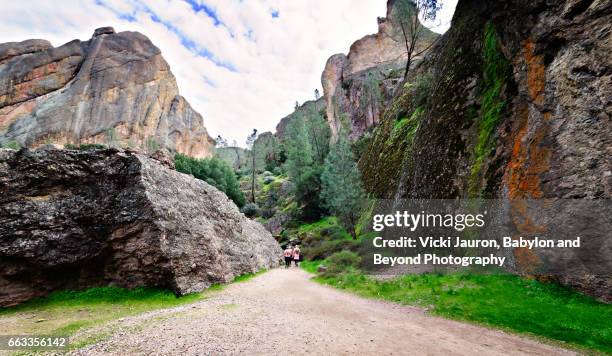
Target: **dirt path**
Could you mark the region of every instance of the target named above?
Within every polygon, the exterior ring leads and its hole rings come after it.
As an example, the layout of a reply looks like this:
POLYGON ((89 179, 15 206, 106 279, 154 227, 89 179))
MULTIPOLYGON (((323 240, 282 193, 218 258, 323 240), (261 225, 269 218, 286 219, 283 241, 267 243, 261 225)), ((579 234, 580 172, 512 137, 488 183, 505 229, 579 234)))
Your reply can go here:
POLYGON ((420 309, 400 306, 389 303, 365 299, 310 281, 310 274, 294 268, 289 270, 281 269, 272 270, 249 281, 231 285, 208 299, 192 305, 147 314, 122 320, 109 339, 76 352, 83 355, 132 353, 154 355, 262 354, 266 355, 289 354, 431 354, 461 354, 465 355, 486 354, 561 354, 570 352, 537 342, 530 339, 467 324, 429 316, 420 309))

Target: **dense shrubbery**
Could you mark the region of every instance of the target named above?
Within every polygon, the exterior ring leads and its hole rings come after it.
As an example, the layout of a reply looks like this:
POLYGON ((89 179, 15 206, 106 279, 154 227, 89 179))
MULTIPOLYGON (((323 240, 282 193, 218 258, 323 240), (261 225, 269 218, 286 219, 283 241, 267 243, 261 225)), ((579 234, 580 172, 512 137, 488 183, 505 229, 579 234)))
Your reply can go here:
POLYGON ((344 251, 357 251, 360 245, 360 241, 353 240, 351 236, 342 226, 338 225, 337 219, 333 217, 327 217, 317 222, 299 226, 295 234, 300 238, 302 247, 302 252, 306 260, 319 260, 324 259, 337 252, 344 251))
POLYGON ((247 203, 241 210, 246 216, 252 218, 260 215, 260 210, 258 205, 254 203, 247 203))
POLYGON ((63 146, 65 147, 63 148, 70 150, 82 150, 86 151, 99 149, 103 149, 107 148, 107 146, 103 144, 81 144, 79 145, 67 144, 63 146))
POLYGON ((180 172, 193 175, 194 177, 205 181, 222 191, 240 207, 244 206, 245 198, 240 188, 235 173, 229 165, 223 161, 215 157, 208 159, 197 159, 181 154, 175 154, 175 160, 176 170, 180 172))
POLYGON ((11 140, 13 141, 9 141, 1 145, 0 144, 0 148, 6 148, 11 149, 18 150, 22 147, 21 146, 17 141, 11 140))
POLYGON ((324 263, 327 268, 324 275, 328 276, 337 275, 342 273, 346 271, 357 270, 361 263, 361 257, 357 253, 349 251, 341 251, 333 254, 327 257, 324 263))

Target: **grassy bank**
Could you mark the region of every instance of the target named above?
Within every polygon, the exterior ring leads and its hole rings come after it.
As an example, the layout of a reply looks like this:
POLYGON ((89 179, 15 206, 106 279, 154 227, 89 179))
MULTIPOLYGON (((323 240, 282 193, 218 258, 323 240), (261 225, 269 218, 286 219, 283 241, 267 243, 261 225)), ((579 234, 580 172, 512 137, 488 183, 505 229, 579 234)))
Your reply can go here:
MULTIPOLYGON (((474 322, 522 333, 528 333, 607 353, 612 353, 612 306, 602 303, 554 283, 542 283, 507 274, 477 274, 463 273, 408 275, 381 282, 350 269, 345 272, 337 275, 315 277, 318 282, 350 291, 365 297, 376 298, 409 305, 415 305, 428 308, 433 314, 454 319, 474 322)), ((310 272, 315 272, 320 262, 303 262, 301 267, 310 272)))
MULTIPOLYGON (((214 285, 205 291, 178 297, 170 291, 166 290, 146 288, 126 289, 114 287, 105 287, 93 288, 82 291, 61 291, 55 292, 46 297, 35 299, 14 307, 0 309, 0 335, 64 335, 69 336, 80 330, 96 326, 125 317, 139 314, 150 311, 174 307, 191 303, 207 298, 212 293, 223 289, 223 285, 214 285)), ((266 271, 261 271, 254 274, 247 274, 236 277, 234 283, 246 281, 266 271)), ((97 339, 71 341, 72 347, 80 347, 97 339)))

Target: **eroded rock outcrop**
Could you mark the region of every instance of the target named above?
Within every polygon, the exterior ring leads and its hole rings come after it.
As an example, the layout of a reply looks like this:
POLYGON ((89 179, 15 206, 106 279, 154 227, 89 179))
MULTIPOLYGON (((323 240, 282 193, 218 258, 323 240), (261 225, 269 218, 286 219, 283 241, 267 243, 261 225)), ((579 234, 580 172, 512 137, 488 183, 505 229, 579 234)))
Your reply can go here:
MULTIPOLYGON (((395 88, 402 81, 407 58, 405 43, 397 36, 400 30, 396 28, 394 0, 388 0, 386 18, 378 18, 378 32, 364 37, 354 42, 351 46, 348 55, 336 54, 330 57, 327 62, 321 78, 326 107, 326 115, 334 138, 341 126, 346 127, 349 131, 349 137, 353 140, 360 138, 366 131, 379 123, 381 113, 392 98, 395 88)), ((416 46, 415 54, 430 46, 438 35, 424 27, 416 46)), ((417 56, 413 61, 421 60, 421 56, 417 56)))
POLYGON ((326 102, 324 97, 321 97, 316 100, 307 101, 300 105, 290 114, 280 120, 275 129, 275 136, 281 140, 285 138, 288 126, 293 117, 301 116, 306 119, 309 118, 311 113, 324 113, 326 102))
POLYGON ((208 135, 202 118, 179 93, 175 79, 157 47, 145 36, 136 32, 125 32, 115 33, 111 27, 97 29, 90 40, 83 42, 75 40, 56 48, 45 40, 28 40, 23 42, 0 44, 0 144, 14 142, 27 147, 36 147, 49 143, 61 146, 65 144, 103 143, 126 147, 137 147, 153 150, 158 147, 163 147, 196 157, 205 157, 213 154, 214 141, 208 135))
POLYGON ((0 305, 11 305, 63 288, 80 289, 93 286, 114 285, 125 287, 150 286, 170 288, 179 295, 199 291, 215 283, 229 282, 237 275, 277 266, 281 252, 277 243, 261 224, 246 218, 224 194, 206 183, 170 169, 156 160, 133 152, 115 150, 75 151, 44 148, 33 151, 25 149, 19 151, 0 149, 0 305))
MULTIPOLYGON (((611 2, 590 0, 485 2, 472 0, 460 0, 451 27, 412 72, 387 108, 370 144, 359 162, 365 185, 373 196, 390 199, 415 198, 444 199, 471 198, 497 198, 511 201, 517 230, 524 236, 548 235, 555 230, 528 215, 521 201, 533 199, 575 199, 608 201, 612 196, 612 104, 612 73, 610 69, 612 47, 612 6, 611 2)), ((589 241, 590 247, 570 256, 566 251, 516 248, 510 269, 520 274, 553 278, 608 301, 612 300, 612 262, 609 256, 610 234, 599 234, 589 241), (549 274, 546 265, 552 263, 573 268, 549 274)), ((548 221, 568 222, 582 216, 580 209, 555 212, 548 221)))

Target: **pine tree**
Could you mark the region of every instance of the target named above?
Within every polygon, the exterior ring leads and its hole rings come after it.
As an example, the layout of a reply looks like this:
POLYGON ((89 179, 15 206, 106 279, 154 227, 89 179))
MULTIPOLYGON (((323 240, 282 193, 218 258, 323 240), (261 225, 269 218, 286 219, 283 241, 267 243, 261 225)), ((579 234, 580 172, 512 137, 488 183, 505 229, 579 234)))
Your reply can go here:
POLYGON ((312 168, 313 160, 312 150, 306 125, 302 116, 298 115, 291 120, 287 128, 288 138, 286 146, 287 155, 286 170, 289 177, 297 185, 305 173, 312 168))
POLYGON ((313 154, 313 159, 317 164, 322 165, 329 150, 329 144, 331 133, 329 125, 322 115, 317 109, 316 104, 312 104, 309 108, 307 112, 308 117, 305 121, 313 154))
POLYGON ((255 145, 254 145, 258 135, 257 129, 253 129, 253 132, 247 137, 246 144, 250 150, 251 172, 251 202, 255 204, 255 178, 257 166, 256 161, 257 163, 257 154, 255 145))
POLYGON ((330 147, 330 151, 325 161, 324 169, 321 177, 322 185, 321 198, 328 209, 350 233, 354 240, 357 238, 356 231, 356 225, 359 218, 365 195, 362 186, 360 173, 353 156, 348 138, 342 129, 335 144, 330 147))

